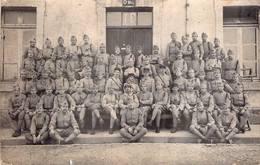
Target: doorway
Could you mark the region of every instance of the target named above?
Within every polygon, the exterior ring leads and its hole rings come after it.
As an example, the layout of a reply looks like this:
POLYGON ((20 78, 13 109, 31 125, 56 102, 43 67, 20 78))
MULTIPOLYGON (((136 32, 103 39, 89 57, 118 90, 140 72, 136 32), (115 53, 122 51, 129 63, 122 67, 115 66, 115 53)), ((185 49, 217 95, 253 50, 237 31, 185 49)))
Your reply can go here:
POLYGON ((106 36, 107 52, 113 55, 115 46, 118 45, 121 49, 121 54, 124 55, 125 53, 124 49, 126 45, 130 45, 132 48, 133 55, 137 55, 137 46, 141 46, 143 50, 143 54, 148 55, 152 54, 152 50, 153 22, 153 17, 152 8, 146 7, 142 8, 107 8, 107 21, 106 36))

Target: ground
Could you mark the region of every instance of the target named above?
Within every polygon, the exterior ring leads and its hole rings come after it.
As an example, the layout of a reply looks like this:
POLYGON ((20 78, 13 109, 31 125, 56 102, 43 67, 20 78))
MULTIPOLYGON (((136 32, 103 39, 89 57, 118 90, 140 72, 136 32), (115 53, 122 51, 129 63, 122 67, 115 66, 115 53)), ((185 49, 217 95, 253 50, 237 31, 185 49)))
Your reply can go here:
POLYGON ((124 144, 112 143, 114 144, 86 144, 82 145, 78 144, 70 145, 65 145, 59 146, 59 145, 31 146, 22 145, 10 146, 1 146, 1 157, 2 163, 18 165, 23 164, 29 165, 27 164, 59 164, 63 165, 68 164, 72 165, 85 164, 160 164, 231 164, 235 165, 236 164, 260 164, 260 145, 256 144, 234 144, 230 145, 222 144, 208 144, 210 145, 201 144, 165 143, 146 143, 124 144))

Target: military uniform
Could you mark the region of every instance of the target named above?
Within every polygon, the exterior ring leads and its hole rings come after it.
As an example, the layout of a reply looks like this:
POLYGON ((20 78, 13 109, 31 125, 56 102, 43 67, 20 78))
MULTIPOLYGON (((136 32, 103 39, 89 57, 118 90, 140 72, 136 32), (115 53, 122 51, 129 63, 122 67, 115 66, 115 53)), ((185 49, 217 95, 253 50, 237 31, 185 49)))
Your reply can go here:
POLYGON ((40 52, 37 57, 36 60, 36 68, 35 69, 38 74, 40 74, 44 68, 45 63, 45 59, 43 57, 42 52, 40 52))
POLYGON ((52 88, 53 89, 55 90, 55 81, 51 78, 41 78, 41 79, 37 81, 37 90, 40 91, 44 91, 49 84, 52 88))
POLYGON ((92 44, 85 44, 80 47, 81 49, 81 53, 85 60, 87 60, 90 67, 93 67, 94 65, 94 55, 92 53, 92 44))
POLYGON ((49 59, 45 62, 44 69, 44 70, 49 72, 49 75, 53 78, 55 78, 56 72, 56 65, 55 61, 52 60, 54 59, 49 59))
POLYGON ((219 92, 214 92, 213 95, 215 105, 214 108, 213 116, 216 120, 217 117, 222 111, 225 105, 230 105, 230 94, 224 91, 217 91, 219 92))
POLYGON ((127 142, 134 142, 139 140, 147 133, 147 129, 145 128, 143 128, 143 119, 142 112, 137 108, 133 108, 135 109, 131 109, 125 110, 127 111, 122 114, 121 123, 122 128, 120 131, 120 135, 124 138, 125 138, 127 142))
POLYGON ((188 80, 184 78, 181 76, 182 77, 178 77, 172 82, 175 84, 177 84, 180 92, 181 93, 183 94, 185 92, 187 84, 188 84, 188 80))
POLYGON ((194 88, 194 89, 198 90, 200 87, 200 82, 199 78, 197 78, 193 77, 195 78, 189 78, 187 79, 188 83, 189 84, 193 84, 194 88))
POLYGON ((66 53, 69 59, 70 58, 73 56, 77 56, 81 54, 81 48, 79 46, 75 45, 71 45, 66 48, 66 53))
POLYGON ((209 87, 209 91, 212 93, 219 91, 218 90, 218 86, 219 84, 223 84, 224 86, 224 90, 229 93, 234 93, 234 90, 232 88, 225 80, 221 79, 217 79, 210 81, 209 87))
POLYGON ((139 77, 139 69, 133 66, 130 66, 132 67, 127 67, 129 68, 125 69, 124 74, 125 77, 129 76, 129 74, 134 74, 135 77, 139 77))
POLYGON ((221 61, 217 60, 219 59, 213 59, 211 58, 207 60, 205 64, 206 79, 209 81, 214 79, 214 75, 213 73, 214 69, 219 69, 220 71, 221 67, 221 61))
POLYGON ((131 93, 131 94, 124 93, 122 94, 121 94, 119 98, 119 102, 120 114, 121 114, 127 110, 127 107, 130 102, 133 102, 133 106, 134 108, 138 108, 139 106, 139 102, 138 98, 135 94, 131 93))
POLYGON ((69 87, 69 83, 68 79, 62 76, 61 77, 57 77, 55 80, 55 82, 56 92, 57 92, 62 88, 68 89, 69 87))
POLYGON ((51 58, 51 54, 53 54, 54 50, 54 49, 50 47, 45 47, 47 48, 43 48, 43 58, 46 60, 51 58))
MULTIPOLYGON (((151 109, 152 111, 151 107, 153 102, 153 93, 149 91, 144 92, 142 91, 138 93, 137 96, 139 100, 140 103, 139 104, 140 107, 139 107, 142 113, 143 113, 144 121, 144 125, 146 128, 147 118, 147 114, 150 113, 151 109)), ((146 85, 147 87, 147 84, 146 85)))
MULTIPOLYGON (((203 39, 202 45, 204 53, 203 59, 205 62, 208 58, 210 54, 210 52, 214 50, 213 45, 211 42, 207 41, 207 39, 205 39, 204 41, 203 39)), ((207 38, 207 34, 206 33, 202 33, 202 38, 205 37, 207 38)))
POLYGON ((108 65, 104 63, 100 64, 99 63, 95 65, 93 69, 94 77, 97 77, 99 72, 103 73, 103 74, 107 80, 109 78, 108 67, 108 65))
POLYGON ((240 64, 238 60, 225 60, 227 61, 223 62, 222 69, 222 76, 225 80, 230 82, 233 78, 234 73, 240 74, 240 64))
POLYGON ((45 110, 46 114, 51 115, 51 117, 54 112, 53 107, 54 109, 54 101, 55 95, 51 93, 52 94, 46 94, 42 96, 39 103, 42 105, 43 105, 43 109, 45 110))
POLYGON ((114 88, 115 92, 116 96, 117 94, 118 99, 119 97, 122 92, 122 83, 121 79, 118 78, 114 76, 112 77, 111 77, 107 80, 105 88, 105 92, 107 95, 108 91, 108 87, 110 87, 114 88))
POLYGON ((30 95, 26 98, 24 107, 25 113, 24 120, 25 118, 26 127, 29 131, 31 125, 31 121, 32 117, 36 114, 35 109, 36 111, 36 105, 40 100, 41 99, 37 94, 33 95, 32 94, 30 95))
POLYGON ((116 68, 120 68, 121 69, 123 65, 123 59, 120 54, 118 55, 112 55, 114 54, 110 55, 109 59, 109 63, 108 68, 109 77, 112 77, 114 72, 115 67, 116 68))
POLYGON ((213 114, 214 106, 214 99, 212 95, 210 93, 206 92, 204 93, 200 93, 200 99, 202 102, 206 111, 207 112, 211 114, 211 115, 213 114))
POLYGON ((182 59, 177 59, 173 62, 172 67, 172 72, 174 76, 176 74, 176 70, 180 70, 182 72, 182 76, 185 76, 188 70, 187 64, 185 60, 181 58, 182 59))
POLYGON ((25 139, 30 142, 33 142, 33 137, 35 134, 36 138, 38 136, 40 136, 39 142, 40 141, 43 145, 43 142, 47 140, 49 136, 48 128, 50 120, 50 118, 47 114, 43 113, 39 114, 37 114, 33 116, 30 128, 30 134, 29 132, 26 136, 25 134, 25 139))
POLYGON ((70 74, 74 73, 74 74, 78 73, 81 69, 81 65, 78 59, 73 59, 73 58, 68 62, 67 67, 67 73, 70 74))
POLYGON ((76 84, 80 82, 79 81, 75 79, 75 77, 74 73, 71 73, 69 76, 69 85, 68 92, 71 94, 75 92, 76 92, 76 84))
POLYGON ((166 59, 164 60, 169 61, 171 62, 169 63, 173 63, 176 59, 176 55, 178 51, 182 49, 181 43, 177 41, 173 41, 171 42, 167 45, 166 52, 166 57, 165 55, 166 59))
POLYGON ((33 71, 35 71, 36 67, 36 64, 34 58, 30 58, 28 57, 24 59, 23 59, 21 67, 21 70, 26 70, 26 78, 30 78, 32 70, 33 71))
POLYGON ((61 59, 59 60, 57 60, 56 63, 56 70, 61 70, 65 76, 67 73, 67 60, 61 59))
POLYGON ((190 68, 192 68, 195 72, 195 77, 198 77, 201 71, 204 71, 205 63, 203 60, 199 59, 194 59, 191 61, 190 68))
POLYGON ((98 86, 98 92, 102 93, 103 95, 105 93, 106 79, 104 78, 100 79, 96 79, 94 83, 98 86))
POLYGON ((168 92, 172 83, 172 81, 171 76, 164 74, 165 75, 159 74, 157 74, 159 75, 155 77, 155 82, 157 83, 159 81, 163 83, 163 86, 168 92))
POLYGON ((204 53, 204 50, 201 42, 197 40, 198 34, 195 32, 192 33, 192 38, 196 37, 196 39, 190 42, 191 49, 192 51, 193 56, 194 54, 198 49, 200 51, 200 55, 203 57, 204 53))
POLYGON ((147 88, 148 91, 154 93, 155 91, 155 80, 151 77, 142 77, 139 84, 146 84, 147 88))
MULTIPOLYGON (((187 43, 181 43, 183 44, 181 49, 183 56, 183 58, 186 62, 188 66, 189 67, 191 63, 192 58, 191 54, 192 56, 192 52, 191 45, 190 44, 186 42, 187 43)), ((183 35, 182 39, 184 37, 183 35)))
POLYGON ((53 51, 57 58, 57 60, 61 59, 64 54, 66 54, 66 49, 63 45, 59 45, 53 49, 55 50, 53 51))
POLYGON ((94 84, 93 80, 89 77, 90 78, 84 77, 86 78, 82 78, 79 82, 81 86, 81 87, 86 94, 87 94, 91 93, 91 89, 94 84))
POLYGON ((55 96, 54 101, 54 110, 56 110, 60 109, 61 104, 65 102, 67 102, 70 108, 70 110, 74 111, 75 109, 75 102, 73 98, 68 94, 64 93, 65 94, 57 94, 59 95, 55 96))

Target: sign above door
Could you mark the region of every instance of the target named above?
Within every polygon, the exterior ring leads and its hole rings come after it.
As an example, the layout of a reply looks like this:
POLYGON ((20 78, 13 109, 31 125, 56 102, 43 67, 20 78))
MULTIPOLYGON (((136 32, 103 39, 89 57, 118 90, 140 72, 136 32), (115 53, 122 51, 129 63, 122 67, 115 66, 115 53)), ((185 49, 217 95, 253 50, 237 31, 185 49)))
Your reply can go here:
POLYGON ((125 6, 135 6, 136 4, 136 0, 122 0, 122 5, 125 6))

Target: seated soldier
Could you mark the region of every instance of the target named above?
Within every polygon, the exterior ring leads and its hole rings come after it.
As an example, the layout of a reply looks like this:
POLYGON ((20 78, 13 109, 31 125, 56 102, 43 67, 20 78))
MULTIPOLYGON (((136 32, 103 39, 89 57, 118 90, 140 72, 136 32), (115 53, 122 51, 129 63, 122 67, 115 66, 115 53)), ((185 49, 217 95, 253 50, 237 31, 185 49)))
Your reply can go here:
POLYGON ((185 103, 185 107, 183 113, 186 124, 185 130, 189 130, 190 125, 191 121, 192 114, 196 111, 196 107, 195 107, 197 103, 197 101, 199 97, 199 92, 194 90, 194 84, 192 83, 188 83, 187 85, 187 89, 185 93, 183 94, 185 101, 186 99, 185 103))
POLYGON ((194 69, 191 68, 189 69, 187 75, 188 73, 188 78, 187 79, 188 83, 192 83, 194 85, 194 89, 197 90, 198 90, 200 86, 200 82, 199 78, 197 78, 195 77, 195 73, 194 69))
POLYGON ((46 89, 45 90, 46 94, 44 94, 41 98, 39 103, 43 106, 44 112, 50 116, 51 117, 54 113, 54 101, 55 95, 51 92, 53 92, 52 87, 53 86, 47 85, 46 89))
POLYGON ((168 92, 170 92, 170 88, 172 83, 172 79, 171 76, 166 74, 166 66, 164 65, 160 65, 160 71, 156 77, 155 78, 155 82, 157 83, 159 81, 163 83, 163 85, 164 89, 168 92))
POLYGON ((176 75, 176 70, 180 70, 182 74, 182 76, 184 76, 185 77, 188 70, 188 69, 186 61, 182 58, 182 54, 179 50, 176 55, 177 59, 176 57, 176 60, 173 62, 171 70, 174 78, 176 75))
POLYGON ((9 113, 8 120, 9 124, 10 122, 11 128, 15 131, 12 136, 13 137, 17 137, 21 135, 21 129, 24 118, 25 113, 24 111, 24 107, 26 96, 21 93, 20 91, 20 87, 17 85, 16 84, 13 88, 13 91, 11 95, 8 100, 7 105, 8 103, 8 115, 9 113))
POLYGON ((118 99, 119 97, 122 93, 122 80, 120 78, 120 74, 121 70, 120 68, 116 68, 115 67, 113 76, 108 79, 106 83, 105 90, 106 95, 109 91, 108 92, 108 87, 113 87, 115 91, 116 96, 117 94, 118 99))
POLYGON ((57 69, 56 72, 56 77, 55 81, 56 93, 61 89, 59 88, 63 88, 68 89, 69 87, 69 82, 68 80, 62 72, 62 71, 61 69, 57 69))
POLYGON ((139 69, 140 69, 140 76, 144 76, 144 70, 146 69, 150 70, 148 71, 151 72, 154 77, 156 74, 156 72, 155 65, 150 64, 150 59, 148 55, 147 55, 143 57, 143 62, 139 69))
POLYGON ((130 58, 128 61, 128 65, 127 69, 125 69, 124 73, 124 77, 128 77, 130 73, 131 74, 135 74, 134 75, 137 79, 139 76, 139 69, 135 67, 134 66, 134 62, 135 64, 134 58, 130 58))
POLYGON ((85 122, 86 124, 85 119, 86 109, 84 105, 84 101, 86 100, 87 96, 82 90, 81 85, 78 83, 77 82, 75 86, 76 90, 77 91, 70 96, 74 99, 76 107, 75 108, 74 114, 78 120, 78 122, 81 133, 86 134, 87 134, 87 129, 86 131, 85 122))
POLYGON ((94 84, 91 88, 92 91, 93 92, 88 95, 86 100, 84 104, 87 110, 90 110, 92 113, 92 129, 90 134, 93 135, 95 134, 95 129, 97 118, 99 122, 101 127, 101 130, 103 130, 103 128, 104 120, 101 118, 100 113, 104 112, 103 111, 101 104, 103 95, 102 94, 98 92, 98 86, 94 84))
POLYGON ((48 129, 49 124, 50 120, 50 116, 43 112, 43 108, 41 104, 39 102, 36 106, 36 115, 33 116, 30 128, 30 134, 29 132, 26 136, 25 134, 25 138, 28 142, 25 144, 45 144, 47 139, 48 139, 49 134, 48 129))
POLYGON ((126 80, 126 84, 127 83, 131 84, 133 91, 134 94, 138 94, 140 92, 140 88, 139 87, 137 77, 136 79, 133 73, 132 73, 130 74, 129 74, 126 80))
POLYGON ((212 144, 213 140, 211 139, 212 140, 208 139, 214 134, 217 129, 216 124, 215 126, 215 121, 210 113, 207 112, 207 109, 205 109, 203 104, 202 102, 198 102, 196 108, 197 109, 192 115, 192 120, 190 128, 190 131, 194 134, 199 137, 198 142, 201 143, 202 141, 207 142, 211 142, 212 144))
POLYGON ((61 108, 56 112, 54 114, 51 119, 49 126, 50 133, 50 137, 58 141, 59 144, 64 144, 69 143, 74 139, 80 134, 80 129, 79 131, 78 125, 74 117, 74 115, 69 108, 67 102, 62 102, 61 104, 61 108))
POLYGON ((191 46, 188 41, 189 34, 188 36, 188 34, 184 36, 182 36, 182 45, 181 50, 183 55, 183 59, 187 62, 187 66, 189 67, 191 63, 192 57, 192 53, 191 46))
POLYGON ((50 77, 49 76, 49 72, 45 70, 43 70, 41 80, 40 78, 37 82, 37 90, 39 93, 41 97, 43 95, 45 90, 47 86, 51 86, 53 91, 54 89, 55 91, 55 81, 50 77))
POLYGON ((65 87, 63 87, 58 90, 58 95, 55 96, 54 101, 54 110, 60 109, 61 103, 66 102, 68 103, 69 107, 69 109, 73 111, 74 113, 75 107, 75 102, 71 96, 72 95, 70 95, 64 92, 68 89, 65 87))
POLYGON ((191 68, 195 71, 195 77, 196 77, 198 78, 201 71, 204 71, 205 62, 200 57, 200 53, 198 50, 194 52, 194 57, 191 62, 190 67, 191 68))
POLYGON ((97 75, 97 79, 94 80, 94 85, 95 83, 98 87, 98 92, 102 93, 104 95, 105 92, 106 80, 104 76, 104 73, 102 72, 98 72, 97 75))
POLYGON ((86 94, 90 94, 91 93, 91 89, 94 84, 93 79, 91 77, 91 72, 92 72, 90 67, 87 67, 84 74, 83 73, 83 78, 79 80, 80 85, 81 83, 81 88, 82 88, 84 93, 86 94))
POLYGON ((205 64, 206 80, 210 81, 214 79, 214 77, 213 73, 214 69, 222 70, 221 69, 221 61, 217 59, 216 60, 216 55, 215 51, 211 51, 210 54, 209 58, 205 63, 205 64))
POLYGON ((217 38, 215 38, 214 41, 214 48, 216 52, 216 55, 217 59, 221 61, 222 62, 224 62, 225 58, 225 53, 224 49, 220 46, 220 40, 217 38))
POLYGON ((180 70, 176 70, 176 78, 173 82, 173 83, 178 85, 179 92, 182 94, 185 92, 188 82, 188 80, 183 77, 181 71, 180 70))
POLYGON ((95 80, 98 76, 99 71, 100 72, 103 73, 103 74, 107 80, 109 77, 108 66, 109 65, 105 63, 104 58, 103 56, 99 56, 101 57, 97 57, 97 63, 93 68, 93 75, 95 80))
POLYGON ((120 130, 120 134, 123 138, 122 142, 128 142, 126 143, 133 142, 142 141, 142 137, 147 133, 147 129, 145 128, 143 128, 143 119, 142 112, 138 109, 140 108, 136 108, 133 101, 130 101, 129 105, 126 111, 124 112, 123 113, 121 119, 121 126, 124 127, 120 130))
POLYGON ((153 93, 147 90, 147 83, 140 83, 141 90, 142 91, 137 94, 139 101, 139 106, 140 106, 139 108, 143 114, 144 120, 144 127, 147 127, 147 116, 149 112, 150 114, 151 110, 151 106, 153 103, 153 93))
POLYGON ((34 57, 36 54, 35 55, 32 49, 29 49, 28 51, 28 55, 22 60, 21 69, 21 70, 25 70, 26 72, 26 77, 27 79, 30 78, 31 72, 34 71, 35 71, 36 67, 36 63, 34 59, 34 57))
POLYGON ((213 115, 214 105, 214 99, 212 95, 207 91, 207 87, 204 83, 202 86, 201 84, 200 91, 200 99, 202 102, 204 106, 204 109, 206 109, 206 112, 211 114, 212 115, 213 115))
POLYGON ((137 49, 137 55, 138 59, 137 57, 136 67, 140 69, 144 61, 144 56, 142 51, 142 47, 140 46, 138 46, 137 49))
POLYGON ((156 84, 156 92, 154 94, 154 104, 152 106, 153 111, 152 112, 152 116, 150 120, 147 124, 151 126, 153 121, 154 121, 156 117, 156 133, 160 133, 160 124, 161 116, 162 112, 166 110, 166 107, 168 99, 168 91, 166 91, 163 87, 163 83, 161 81, 157 81, 156 84))
POLYGON ((131 84, 127 83, 125 83, 124 86, 124 93, 120 95, 119 100, 120 115, 122 115, 122 113, 126 111, 129 107, 129 105, 130 101, 134 103, 133 104, 134 108, 138 108, 139 106, 139 101, 137 95, 133 93, 133 89, 131 84))
POLYGON ((29 131, 31 125, 31 121, 32 117, 36 114, 36 104, 39 103, 40 99, 40 97, 36 94, 37 92, 36 87, 32 87, 31 90, 31 94, 26 98, 25 103, 24 109, 25 111, 25 115, 24 117, 26 125, 26 127, 29 131))
POLYGON ((226 105, 226 104, 222 106, 222 111, 224 112, 220 114, 217 119, 218 129, 216 132, 217 136, 220 138, 222 143, 223 143, 227 142, 231 144, 232 142, 232 138, 238 133, 238 129, 235 127, 237 122, 237 119, 235 114, 230 112, 230 110, 229 105, 226 105))
POLYGON ((103 108, 105 112, 110 114, 110 121, 109 134, 113 134, 113 128, 115 121, 118 126, 121 124, 120 123, 120 122, 118 118, 117 119, 118 101, 117 95, 114 92, 114 91, 113 87, 108 87, 109 93, 105 94, 102 100, 102 108, 103 108))
POLYGON ((143 72, 143 76, 140 81, 140 84, 146 84, 147 88, 148 91, 154 93, 155 91, 155 83, 154 78, 150 77, 150 73, 151 73, 149 69, 148 68, 144 68, 143 72))
POLYGON ((69 74, 74 73, 77 80, 80 76, 80 72, 82 69, 82 67, 78 56, 72 56, 71 59, 70 58, 67 64, 67 74, 69 74))
POLYGON ((237 115, 239 123, 239 132, 240 130, 243 134, 245 132, 245 128, 244 128, 249 119, 249 109, 248 111, 249 106, 248 97, 243 91, 243 84, 238 84, 235 88, 235 94, 231 94, 231 107, 233 112, 237 115))
POLYGON ((89 43, 89 39, 88 35, 84 34, 83 37, 84 44, 81 47, 80 45, 82 57, 83 62, 84 61, 88 61, 88 65, 91 67, 95 66, 94 65, 94 58, 93 60, 94 54, 92 53, 93 51, 92 45, 93 44, 89 43))
POLYGON ((223 107, 225 105, 230 106, 230 94, 224 91, 224 86, 221 82, 219 85, 218 83, 218 91, 213 93, 214 103, 215 103, 214 107, 213 116, 215 120, 217 120, 217 116, 222 113, 223 107))
POLYGON ((185 102, 183 95, 180 92, 179 94, 179 89, 177 84, 173 84, 172 91, 172 92, 169 97, 167 105, 167 109, 172 113, 173 126, 171 130, 171 133, 175 133, 177 130, 177 120, 180 120, 180 116, 184 110, 185 102))

